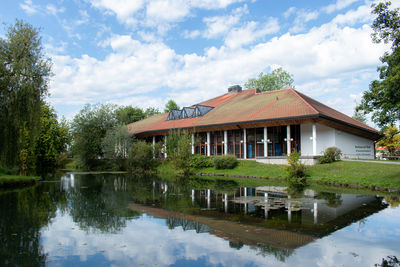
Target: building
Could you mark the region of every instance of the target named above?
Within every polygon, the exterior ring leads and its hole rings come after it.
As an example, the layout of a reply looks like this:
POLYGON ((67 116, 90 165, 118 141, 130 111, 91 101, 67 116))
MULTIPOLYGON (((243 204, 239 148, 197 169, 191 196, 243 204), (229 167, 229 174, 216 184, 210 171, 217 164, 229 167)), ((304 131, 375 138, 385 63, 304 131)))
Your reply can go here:
POLYGON ((241 159, 255 159, 260 162, 271 163, 286 163, 286 155, 295 150, 300 151, 302 160, 307 164, 314 164, 317 156, 322 154, 326 148, 334 146, 340 148, 345 158, 360 158, 373 159, 375 155, 375 141, 380 138, 378 131, 297 91, 293 89, 285 89, 268 92, 261 92, 257 89, 242 90, 241 86, 234 86, 229 88, 227 93, 204 102, 167 113, 157 114, 151 117, 128 125, 128 131, 140 139, 144 138, 153 143, 167 140, 168 132, 174 129, 185 129, 192 133, 192 153, 207 155, 217 155, 232 154, 241 159))

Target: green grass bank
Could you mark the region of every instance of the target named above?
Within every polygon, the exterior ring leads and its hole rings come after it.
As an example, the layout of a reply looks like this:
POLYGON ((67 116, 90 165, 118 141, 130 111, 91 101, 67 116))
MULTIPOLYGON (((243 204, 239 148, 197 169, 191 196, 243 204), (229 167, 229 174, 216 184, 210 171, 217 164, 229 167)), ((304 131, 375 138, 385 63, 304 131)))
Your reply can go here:
MULTIPOLYGON (((394 165, 366 162, 339 161, 329 164, 319 164, 307 167, 308 173, 307 181, 316 183, 329 184, 343 186, 352 186, 356 185, 364 187, 380 189, 381 188, 388 188, 400 190, 400 165, 394 165)), ((246 176, 267 178, 282 179, 286 179, 286 173, 283 165, 264 164, 248 160, 241 160, 236 168, 229 170, 217 170, 214 168, 207 168, 196 170, 196 173, 235 176, 246 176)), ((177 173, 168 162, 159 167, 159 173, 177 173)))
POLYGON ((9 188, 25 186, 34 184, 41 179, 37 176, 20 176, 15 174, 16 171, 10 170, 6 168, 0 167, 0 188, 9 188))
POLYGON ((36 183, 36 182, 40 180, 40 177, 32 176, 22 176, 14 175, 0 174, 0 188, 7 188, 25 186, 32 185, 36 183))

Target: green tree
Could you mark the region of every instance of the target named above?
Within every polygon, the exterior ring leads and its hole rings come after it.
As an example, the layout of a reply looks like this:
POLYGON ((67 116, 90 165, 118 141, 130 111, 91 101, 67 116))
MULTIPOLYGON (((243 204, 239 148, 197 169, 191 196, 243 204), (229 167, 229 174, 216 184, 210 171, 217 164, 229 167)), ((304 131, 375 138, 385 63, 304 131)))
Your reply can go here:
POLYGON ((62 155, 66 150, 70 140, 68 127, 65 122, 58 122, 57 116, 53 108, 46 104, 44 104, 41 109, 41 123, 40 134, 36 141, 35 145, 34 152, 36 159, 36 166, 37 172, 41 173, 52 169, 58 167, 62 167, 62 155))
POLYGON ((379 80, 372 81, 369 86, 369 90, 365 91, 361 103, 356 109, 362 111, 366 114, 372 113, 372 119, 377 125, 382 126, 391 124, 400 119, 400 17, 399 9, 390 9, 391 2, 386 1, 378 4, 372 4, 372 13, 377 16, 372 25, 374 32, 371 37, 376 44, 382 42, 392 44, 390 52, 385 52, 380 59, 383 65, 378 67, 377 70, 379 73, 379 80))
POLYGON ((158 114, 161 112, 156 108, 151 107, 147 108, 144 112, 145 118, 148 118, 156 114, 158 114))
POLYGON ((177 105, 175 101, 171 100, 170 100, 166 103, 164 111, 166 113, 171 112, 169 111, 176 109, 174 110, 179 110, 179 106, 177 105))
POLYGON ((9 27, 7 32, 4 38, 0 38, 0 146, 0 163, 10 167, 18 165, 31 164, 29 160, 25 160, 27 156, 31 157, 35 141, 40 131, 40 109, 44 98, 48 93, 48 84, 51 74, 51 61, 44 54, 38 30, 30 25, 18 19, 15 24, 9 27))
POLYGON ((125 161, 128 155, 128 151, 132 145, 132 138, 127 129, 126 125, 120 125, 115 127, 108 130, 105 136, 102 141, 102 148, 105 158, 113 161, 117 165, 118 169, 125 169, 125 161))
POLYGON ((354 112, 353 116, 352 117, 352 118, 357 120, 365 124, 366 124, 367 120, 365 114, 359 110, 356 109, 354 112))
POLYGON ((383 132, 385 137, 381 139, 381 140, 377 142, 377 146, 385 146, 388 151, 390 156, 396 155, 395 154, 396 150, 400 148, 400 133, 399 129, 396 126, 390 125, 384 128, 383 132))
POLYGON ((246 88, 257 88, 261 91, 269 91, 280 90, 280 89, 293 87, 293 83, 294 81, 292 75, 286 71, 281 68, 277 68, 270 73, 265 74, 261 72, 257 78, 253 78, 249 79, 245 85, 246 88))
POLYGON ((115 112, 116 114, 116 118, 118 122, 118 124, 125 125, 141 120, 145 118, 145 114, 143 110, 141 108, 129 106, 124 106, 117 108, 115 112))
POLYGON ((94 169, 99 162, 96 160, 103 158, 104 154, 102 143, 103 139, 108 131, 116 126, 115 109, 115 105, 108 104, 106 105, 90 105, 88 104, 75 116, 71 124, 71 130, 73 139, 72 148, 73 155, 77 157, 79 163, 89 169, 94 169))
POLYGON ((191 147, 192 145, 192 137, 190 133, 186 131, 172 130, 169 134, 167 138, 167 145, 166 145, 168 157, 176 169, 181 170, 185 177, 189 175, 192 169, 191 159, 192 159, 191 147))
POLYGON ((129 151, 127 160, 128 170, 132 172, 140 172, 155 171, 160 162, 161 161, 154 156, 157 155, 160 148, 160 144, 157 144, 153 149, 153 145, 141 140, 139 140, 133 144, 129 151))

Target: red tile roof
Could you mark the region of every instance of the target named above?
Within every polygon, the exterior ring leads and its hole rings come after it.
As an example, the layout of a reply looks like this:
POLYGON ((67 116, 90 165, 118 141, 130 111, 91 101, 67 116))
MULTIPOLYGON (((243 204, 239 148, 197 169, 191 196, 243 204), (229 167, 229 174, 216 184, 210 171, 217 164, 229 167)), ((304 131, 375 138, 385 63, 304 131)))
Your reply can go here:
POLYGON ((285 89, 267 92, 260 92, 256 89, 249 89, 233 94, 228 93, 212 99, 199 103, 201 105, 205 105, 214 107, 213 109, 201 117, 167 121, 168 113, 157 114, 151 117, 128 125, 128 129, 130 133, 135 134, 148 133, 160 131, 167 131, 171 129, 188 128, 195 128, 264 121, 274 121, 288 119, 321 118, 328 119, 378 135, 378 131, 365 124, 360 122, 313 99, 293 89, 285 89))

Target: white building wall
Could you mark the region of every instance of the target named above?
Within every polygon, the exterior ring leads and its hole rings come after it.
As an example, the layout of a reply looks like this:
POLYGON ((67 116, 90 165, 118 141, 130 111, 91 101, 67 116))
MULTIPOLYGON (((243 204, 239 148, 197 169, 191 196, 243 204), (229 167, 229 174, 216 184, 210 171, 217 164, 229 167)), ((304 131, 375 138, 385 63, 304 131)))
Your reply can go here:
POLYGON ((361 137, 344 132, 343 131, 335 130, 335 135, 336 145, 342 152, 344 158, 357 158, 370 159, 374 159, 374 141, 361 137))
POLYGON ((300 135, 301 139, 300 142, 301 146, 300 149, 301 155, 307 156, 311 156, 313 154, 312 139, 312 124, 301 124, 300 127, 300 135))
MULTIPOLYGON (((317 155, 322 155, 326 148, 335 146, 342 150, 343 157, 348 158, 357 158, 374 159, 374 142, 371 140, 341 131, 332 128, 321 124, 316 124, 317 134, 317 155)), ((312 124, 311 123, 307 124, 300 124, 301 134, 301 154, 304 156, 313 156, 312 145, 312 124)))
POLYGON ((317 125, 317 155, 322 155, 326 149, 326 148, 336 146, 335 141, 335 129, 329 127, 324 125, 318 124, 317 125))
MULTIPOLYGON (((316 124, 316 128, 317 150, 317 155, 322 155, 325 149, 329 147, 335 146, 335 129, 320 124, 316 124)), ((312 141, 313 143, 312 136, 312 124, 300 124, 301 136, 301 154, 304 156, 312 156, 313 154, 312 141)))

